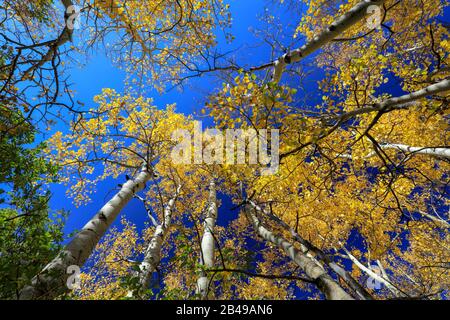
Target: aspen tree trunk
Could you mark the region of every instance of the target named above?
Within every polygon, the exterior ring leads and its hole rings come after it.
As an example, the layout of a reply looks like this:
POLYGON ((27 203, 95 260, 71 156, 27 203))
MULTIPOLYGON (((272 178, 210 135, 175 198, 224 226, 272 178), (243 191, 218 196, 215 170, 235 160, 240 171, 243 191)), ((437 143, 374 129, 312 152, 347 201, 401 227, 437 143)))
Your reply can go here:
POLYGON ((342 123, 350 119, 359 115, 375 112, 384 111, 388 112, 394 110, 406 109, 409 107, 414 105, 420 99, 450 91, 450 79, 445 79, 441 81, 424 88, 417 91, 413 92, 400 96, 387 99, 379 103, 376 103, 350 111, 339 116, 333 117, 333 120, 337 120, 339 124, 342 123))
MULTIPOLYGON (((162 245, 166 237, 168 229, 171 225, 173 208, 176 201, 179 195, 181 190, 181 186, 178 186, 174 196, 168 202, 164 209, 163 222, 157 225, 155 231, 145 252, 144 258, 139 267, 139 282, 140 290, 144 290, 149 287, 152 273, 155 271, 161 260, 161 251, 162 245)), ((128 296, 134 296, 135 293, 129 292, 128 296)))
POLYGON ((450 223, 448 222, 442 218, 437 217, 427 213, 428 212, 420 211, 419 212, 420 214, 429 219, 437 223, 444 225, 446 227, 450 227, 450 223))
MULTIPOLYGON (((446 158, 450 159, 450 148, 440 148, 418 147, 414 147, 402 144, 393 144, 388 143, 384 144, 380 144, 381 149, 396 149, 406 153, 420 154, 429 155, 433 156, 446 158)), ((373 154, 368 155, 372 157, 373 154)))
POLYGON ((261 222, 255 212, 263 213, 263 209, 253 202, 249 201, 245 209, 248 218, 250 222, 254 227, 258 235, 264 239, 272 243, 284 251, 301 269, 308 277, 315 281, 316 284, 320 291, 324 293, 327 299, 332 300, 353 300, 353 298, 338 284, 332 278, 316 260, 305 252, 303 252, 297 249, 283 237, 275 235, 272 231, 268 230, 261 222))
MULTIPOLYGON (((385 144, 379 144, 379 148, 384 149, 396 149, 400 151, 405 153, 409 153, 413 155, 416 154, 428 155, 437 157, 450 159, 450 148, 440 147, 436 148, 430 147, 414 147, 402 144, 383 143, 385 144)), ((342 154, 337 157, 353 160, 352 156, 348 154, 342 154)), ((378 154, 374 151, 366 155, 363 159, 367 159, 377 155, 378 154)))
POLYGON ((444 80, 429 86, 425 88, 402 96, 395 98, 391 98, 384 101, 383 103, 377 104, 373 106, 379 110, 384 110, 400 106, 404 104, 410 103, 418 100, 422 98, 436 94, 442 93, 450 90, 450 79, 444 79, 444 80))
MULTIPOLYGON (((375 103, 369 106, 359 108, 354 110, 332 118, 338 123, 332 126, 334 127, 323 135, 318 137, 320 140, 327 136, 334 131, 334 128, 348 120, 359 115, 375 112, 386 112, 394 110, 406 109, 411 106, 415 102, 426 97, 450 91, 450 79, 446 79, 439 82, 417 91, 401 96, 387 99, 379 103, 375 103)), ((298 152, 305 147, 302 145, 280 155, 280 160, 285 158, 298 152)), ((342 157, 351 159, 351 155, 344 154, 342 157)))
POLYGON ((356 258, 344 247, 343 248, 343 249, 350 260, 360 269, 368 275, 373 279, 383 284, 397 297, 407 297, 407 295, 402 292, 396 287, 388 280, 374 272, 369 268, 365 266, 356 258))
POLYGON ((119 192, 107 203, 103 206, 100 210, 73 238, 58 255, 55 259, 48 264, 40 273, 33 278, 31 284, 23 288, 19 294, 19 299, 23 300, 36 299, 52 299, 63 293, 68 291, 67 282, 69 275, 67 272, 69 266, 76 266, 81 267, 89 257, 102 237, 125 206, 133 197, 135 193, 144 189, 146 183, 151 177, 152 174, 145 167, 134 180, 129 180, 124 184, 119 192))
POLYGON ((442 93, 450 91, 450 79, 444 79, 444 80, 414 92, 397 97, 387 99, 380 103, 376 103, 370 106, 360 108, 349 112, 339 117, 340 122, 345 121, 355 116, 372 112, 381 111, 389 111, 397 109, 404 109, 410 106, 415 102, 423 98, 442 93))
POLYGON ((349 29, 368 15, 368 8, 373 5, 382 5, 386 0, 365 0, 360 2, 342 16, 337 19, 328 27, 300 48, 294 50, 284 55, 273 63, 274 69, 272 77, 272 81, 279 83, 284 70, 287 65, 298 62, 327 44, 345 31, 349 29))
MULTIPOLYGON (((210 183, 209 192, 208 206, 207 213, 204 224, 204 231, 202 240, 201 245, 201 264, 206 268, 213 268, 215 261, 215 241, 213 235, 214 230, 218 214, 217 201, 217 197, 216 186, 213 178, 210 183)), ((197 282, 197 292, 203 300, 208 298, 208 289, 210 280, 207 275, 205 271, 201 271, 200 276, 197 282)))
POLYGON ((265 216, 268 216, 272 220, 279 224, 280 226, 289 231, 294 239, 299 242, 302 251, 308 255, 311 251, 315 256, 315 257, 321 260, 343 280, 347 283, 347 284, 354 292, 359 299, 364 300, 373 300, 372 296, 352 277, 350 273, 343 268, 337 264, 327 255, 321 250, 308 241, 301 237, 297 232, 281 219, 274 215, 270 212, 263 210, 265 216))

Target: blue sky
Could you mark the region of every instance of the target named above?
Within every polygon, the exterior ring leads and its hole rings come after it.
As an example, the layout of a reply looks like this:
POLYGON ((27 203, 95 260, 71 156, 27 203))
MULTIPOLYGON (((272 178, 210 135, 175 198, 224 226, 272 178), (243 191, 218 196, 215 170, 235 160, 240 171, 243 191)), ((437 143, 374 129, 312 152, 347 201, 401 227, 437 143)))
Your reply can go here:
MULTIPOLYGON (((303 7, 297 12, 285 6, 273 6, 270 0, 228 0, 233 18, 231 32, 236 38, 231 44, 227 44, 223 37, 219 37, 218 51, 225 52, 232 51, 238 63, 244 67, 255 66, 271 61, 271 48, 260 39, 255 37, 252 31, 266 27, 260 20, 264 13, 266 8, 276 9, 272 13, 285 28, 285 35, 282 40, 283 44, 287 46, 293 41, 292 37, 297 23, 301 20, 303 7)), ((84 66, 73 65, 70 71, 70 82, 75 93, 74 100, 84 102, 87 108, 95 107, 93 97, 101 92, 102 88, 112 88, 119 92, 123 92, 125 75, 106 55, 101 49, 94 53, 90 53, 87 61, 84 55, 79 57, 80 61, 84 66)), ((55 210, 64 209, 71 212, 64 230, 67 234, 80 229, 103 205, 114 194, 116 186, 125 182, 120 180, 108 179, 98 184, 96 191, 92 196, 92 201, 87 205, 77 208, 72 204, 72 200, 66 197, 66 187, 59 184, 53 184, 50 189, 53 195, 50 202, 51 209, 55 210)), ((200 111, 206 101, 207 95, 221 87, 213 75, 196 78, 189 81, 182 91, 175 89, 161 94, 150 88, 146 96, 153 98, 156 106, 163 107, 167 104, 177 103, 177 111, 187 114, 192 114, 200 111)), ((133 200, 127 206, 122 214, 139 226, 147 219, 143 206, 138 200, 133 200)), ((319 70, 315 69, 313 73, 308 76, 305 84, 307 93, 312 97, 308 100, 309 105, 314 105, 319 101, 321 96, 318 92, 316 83, 324 74, 319 70)), ((220 224, 225 225, 232 219, 236 217, 237 212, 230 212, 231 204, 228 199, 221 197, 222 202, 220 224)), ((378 90, 395 95, 402 94, 400 87, 395 79, 394 78, 378 90)), ((45 139, 56 131, 67 131, 63 124, 59 124, 51 131, 46 133, 45 139)), ((450 9, 446 6, 444 20, 448 20, 450 16, 450 9)), ((81 34, 75 31, 74 38, 81 34)), ((199 119, 204 121, 208 126, 208 121, 204 119, 199 119)), ((119 223, 120 219, 116 220, 115 226, 119 223)), ((313 57, 306 59, 311 61, 313 57)))
MULTIPOLYGON (((260 39, 256 39, 252 31, 262 26, 260 18, 264 13, 266 4, 270 5, 270 1, 252 0, 229 0, 233 18, 231 33, 236 37, 232 44, 227 44, 223 37, 219 38, 219 51, 224 52, 235 51, 237 62, 247 67, 259 65, 271 61, 271 48, 260 39)), ((99 51, 89 57, 87 61, 82 56, 80 62, 86 62, 84 66, 75 66, 71 69, 69 82, 73 84, 72 88, 75 92, 74 101, 80 101, 84 103, 86 108, 96 107, 92 98, 101 92, 102 88, 112 88, 119 92, 123 92, 125 75, 103 52, 99 51)), ((50 188, 52 195, 49 207, 54 210, 63 209, 70 212, 64 231, 67 236, 83 227, 86 222, 109 200, 118 189, 116 185, 125 183, 125 177, 119 177, 118 181, 111 178, 99 183, 90 203, 78 208, 73 205, 72 200, 67 198, 66 193, 67 187, 60 184, 52 184, 50 188)), ((153 98, 156 106, 163 107, 167 104, 177 103, 177 111, 187 114, 198 113, 203 107, 208 95, 222 86, 212 75, 190 80, 182 91, 174 89, 162 94, 150 89, 147 95, 153 98)), ((134 223, 140 231, 148 219, 143 204, 134 198, 125 208, 121 215, 134 223)), ((286 43, 290 42, 297 23, 301 17, 301 12, 294 12, 282 9, 274 13, 286 27, 286 43)), ((224 226, 237 217, 239 210, 230 210, 233 206, 229 198, 219 195, 221 202, 218 224, 224 226)), ((67 128, 62 124, 57 124, 44 138, 48 137, 56 131, 66 132, 67 128)), ((315 87, 315 82, 321 75, 317 74, 309 79, 311 87, 315 87)), ((112 225, 120 228, 120 217, 112 225)), ((206 127, 210 122, 206 119, 202 119, 206 127)), ((296 295, 301 295, 297 290, 296 295)), ((68 236, 66 241, 71 240, 68 236)))
MULTIPOLYGON (((236 38, 232 44, 226 44, 222 38, 219 42, 219 51, 224 52, 236 49, 236 58, 238 62, 246 66, 256 66, 271 61, 271 48, 267 45, 263 45, 261 39, 256 39, 251 31, 262 26, 258 18, 264 13, 265 7, 272 1, 256 0, 229 0, 233 19, 233 24, 231 32, 236 38)), ((104 52, 98 51, 87 60, 86 65, 82 67, 76 66, 71 69, 70 80, 76 93, 74 100, 83 102, 88 107, 95 107, 92 101, 94 96, 100 93, 103 88, 112 88, 119 92, 123 91, 124 73, 111 62, 104 52)), ((125 182, 125 176, 117 180, 109 179, 99 183, 90 203, 77 209, 66 195, 66 187, 55 183, 51 187, 52 196, 49 207, 54 210, 64 209, 70 212, 65 229, 66 234, 79 230, 111 197, 116 191, 116 186, 125 182)), ((199 111, 204 105, 207 94, 213 93, 215 88, 220 87, 210 75, 192 80, 185 86, 183 91, 174 90, 161 94, 153 90, 149 90, 148 96, 153 98, 156 106, 163 107, 167 104, 177 103, 177 110, 186 114, 192 114, 199 111)), ((296 12, 285 9, 279 9, 274 14, 286 28, 286 37, 283 42, 287 44, 291 41, 295 24, 300 22, 302 11, 296 12)), ((132 200, 121 214, 138 226, 142 226, 148 219, 142 204, 136 200, 132 200)), ((237 211, 229 210, 232 206, 229 200, 221 195, 222 205, 220 212, 219 225, 225 225, 237 216, 237 211)), ((321 96, 316 90, 316 82, 324 75, 317 70, 309 76, 306 85, 309 94, 317 98, 308 101, 310 105, 314 105, 321 96)), ((390 81, 379 90, 396 95, 402 94, 396 81, 390 81)), ((51 134, 56 130, 68 130, 60 124, 47 134, 51 134)), ((450 16, 449 8, 447 7, 445 17, 450 16)), ((117 219, 114 225, 118 226, 121 219, 117 219)), ((297 296, 301 297, 301 292, 296 292, 297 296)), ((357 236, 351 238, 357 242, 357 236)), ((76 31, 73 37, 77 37, 76 31)))
MULTIPOLYGON (((231 44, 227 44, 223 37, 219 38, 219 51, 224 52, 232 51, 238 63, 247 66, 256 66, 271 61, 271 48, 260 39, 255 38, 253 31, 263 27, 260 18, 265 12, 266 4, 272 8, 270 1, 255 0, 251 1, 229 0, 233 19, 231 32, 236 38, 231 44)), ((83 102, 86 108, 96 107, 92 98, 101 92, 102 88, 112 88, 119 92, 123 92, 125 75, 106 55, 104 51, 100 50, 94 54, 90 54, 88 59, 81 57, 79 63, 84 65, 72 64, 69 81, 75 93, 74 100, 83 102)), ((64 230, 66 234, 79 230, 103 205, 114 194, 116 186, 124 181, 108 179, 98 184, 98 185, 90 203, 79 208, 75 207, 66 195, 66 186, 54 183, 50 188, 52 195, 50 206, 53 210, 65 209, 71 212, 64 230)), ((182 91, 174 89, 161 94, 150 88, 148 96, 153 98, 156 106, 163 107, 167 104, 177 103, 177 111, 187 114, 192 114, 199 111, 204 105, 207 94, 214 92, 220 83, 211 76, 203 76, 189 81, 182 91)), ((301 19, 301 12, 295 12, 282 8, 273 13, 286 28, 286 43, 292 42, 292 36, 295 25, 301 19)), ((147 219, 143 205, 137 200, 132 200, 122 214, 139 226, 147 219)), ((229 200, 222 197, 222 205, 221 209, 224 213, 218 224, 224 225, 231 219, 236 217, 237 212, 230 212, 231 204, 229 200)), ((63 124, 59 124, 45 135, 48 137, 56 131, 66 132, 67 128, 63 124)), ((315 75, 310 81, 311 86, 320 75, 315 75)), ((120 219, 116 220, 115 225, 119 224, 120 219)), ((73 38, 77 37, 76 30, 73 38)), ((203 120, 208 124, 207 118, 203 120)))

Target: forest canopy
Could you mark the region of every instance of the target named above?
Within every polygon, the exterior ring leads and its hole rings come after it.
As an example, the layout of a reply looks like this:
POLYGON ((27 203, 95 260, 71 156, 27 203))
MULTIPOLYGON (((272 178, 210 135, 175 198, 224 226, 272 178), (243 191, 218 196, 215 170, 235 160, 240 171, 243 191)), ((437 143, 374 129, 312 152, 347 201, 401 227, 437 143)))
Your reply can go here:
POLYGON ((0 299, 23 300, 45 299, 94 300, 327 300, 448 299, 450 282, 450 149, 449 140, 450 64, 450 6, 447 0, 157 0, 2 0, 0 10, 0 299))

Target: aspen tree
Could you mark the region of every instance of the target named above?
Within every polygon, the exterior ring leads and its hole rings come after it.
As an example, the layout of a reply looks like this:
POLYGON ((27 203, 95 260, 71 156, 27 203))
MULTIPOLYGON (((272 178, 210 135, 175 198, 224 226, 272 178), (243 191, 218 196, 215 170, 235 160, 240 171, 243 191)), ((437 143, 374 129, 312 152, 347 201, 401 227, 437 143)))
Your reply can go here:
POLYGON ((46 299, 56 297, 67 290, 67 268, 73 265, 80 267, 86 262, 98 242, 126 205, 137 193, 145 188, 147 182, 155 177, 152 162, 169 152, 171 143, 170 131, 166 131, 168 126, 182 127, 187 124, 184 117, 175 113, 173 107, 169 106, 167 110, 158 110, 151 104, 151 100, 140 97, 122 96, 111 90, 104 90, 103 94, 96 97, 99 107, 92 111, 93 117, 88 119, 80 118, 72 124, 72 133, 63 138, 60 132, 52 138, 53 160, 62 161, 67 175, 62 181, 69 182, 73 177, 73 172, 78 172, 76 183, 71 185, 77 205, 89 200, 89 187, 96 184, 100 179, 89 180, 88 176, 93 170, 93 165, 100 162, 105 164, 104 172, 100 180, 110 176, 117 176, 121 173, 130 172, 130 168, 139 171, 136 176, 127 180, 120 188, 119 192, 93 217, 52 262, 47 265, 33 280, 31 285, 24 288, 20 295, 20 299, 46 299), (115 137, 123 137, 121 143, 116 142, 115 137), (125 113, 128 117, 124 118, 125 113))
POLYGON ((298 250, 290 243, 283 238, 275 235, 263 225, 257 215, 262 213, 262 209, 251 201, 245 208, 249 220, 255 229, 258 235, 264 239, 283 249, 286 253, 305 273, 309 277, 316 282, 318 287, 325 295, 329 300, 353 300, 353 298, 337 283, 329 276, 321 265, 305 252, 302 252, 298 250))
POLYGON ((128 202, 132 199, 134 194, 140 191, 145 187, 146 183, 151 177, 152 174, 146 166, 135 179, 127 181, 122 187, 120 192, 115 195, 74 237, 69 244, 65 246, 58 256, 47 265, 32 281, 31 285, 27 286, 21 290, 19 298, 23 300, 38 299, 49 299, 57 296, 61 293, 67 290, 68 268, 71 266, 77 266, 81 267, 89 257, 95 246, 128 202))
MULTIPOLYGON (((182 186, 180 184, 177 188, 172 198, 168 202, 164 208, 164 213, 162 221, 154 223, 155 230, 147 247, 145 250, 143 261, 139 264, 139 270, 138 274, 139 278, 139 284, 140 290, 144 290, 148 288, 150 283, 152 273, 156 270, 161 260, 161 253, 163 242, 167 236, 167 232, 172 223, 172 211, 174 210, 174 206, 181 191, 182 186)), ((134 296, 134 292, 130 292, 128 296, 134 296)))
MULTIPOLYGON (((204 221, 204 226, 203 235, 201 243, 201 266, 208 268, 213 268, 215 263, 215 239, 213 234, 215 229, 216 221, 218 216, 216 183, 213 178, 209 184, 209 189, 208 206, 206 210, 206 215, 204 221)), ((210 285, 211 280, 208 277, 204 271, 200 271, 200 276, 197 282, 197 293, 204 299, 208 299, 208 293, 214 285, 210 285)))

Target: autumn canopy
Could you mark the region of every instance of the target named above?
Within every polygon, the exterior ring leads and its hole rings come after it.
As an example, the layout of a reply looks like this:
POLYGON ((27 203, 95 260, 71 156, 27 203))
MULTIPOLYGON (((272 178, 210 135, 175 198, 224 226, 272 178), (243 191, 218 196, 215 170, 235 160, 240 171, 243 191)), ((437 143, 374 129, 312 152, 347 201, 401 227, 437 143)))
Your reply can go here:
POLYGON ((450 9, 446 0, 379 0, 245 0, 246 5, 226 0, 38 0, 0 0, 0 299, 135 299, 140 300, 235 299, 329 299, 333 300, 448 299, 450 283, 450 185, 449 105, 450 99, 450 9), (85 82, 102 86, 95 93, 85 82), (253 13, 245 6, 254 1, 253 13))

